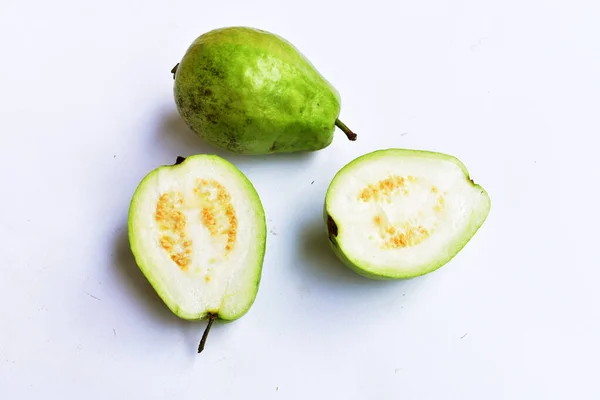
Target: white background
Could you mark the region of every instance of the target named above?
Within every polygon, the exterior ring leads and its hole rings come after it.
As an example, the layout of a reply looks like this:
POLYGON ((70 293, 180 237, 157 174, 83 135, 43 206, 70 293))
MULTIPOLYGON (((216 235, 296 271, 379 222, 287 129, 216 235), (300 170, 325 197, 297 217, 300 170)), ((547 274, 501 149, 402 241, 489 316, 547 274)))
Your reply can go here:
POLYGON ((599 259, 600 169, 597 162, 600 128, 600 5, 595 1, 449 0, 401 1, 157 1, 26 1, 4 0, 0 6, 0 250, 0 398, 14 399, 599 399, 600 389, 594 382, 600 371, 600 263, 599 259), (154 293, 133 262, 126 237, 126 217, 131 194, 143 176, 156 166, 172 163, 176 156, 215 151, 234 163, 254 182, 266 208, 269 236, 261 286, 252 310, 236 323, 214 326, 203 354, 194 352, 206 322, 190 323, 173 316, 154 293), (215 27, 243 24, 277 32, 295 44, 340 91, 343 101, 341 119, 360 135, 352 144, 338 131, 333 145, 317 153, 261 157, 236 157, 208 146, 186 129, 174 110, 171 70, 195 37, 215 27), (340 167, 361 154, 390 146, 444 151, 460 158, 492 197, 492 212, 481 230, 452 262, 425 277, 403 282, 374 282, 345 269, 332 255, 322 230, 321 209, 327 184, 340 167))

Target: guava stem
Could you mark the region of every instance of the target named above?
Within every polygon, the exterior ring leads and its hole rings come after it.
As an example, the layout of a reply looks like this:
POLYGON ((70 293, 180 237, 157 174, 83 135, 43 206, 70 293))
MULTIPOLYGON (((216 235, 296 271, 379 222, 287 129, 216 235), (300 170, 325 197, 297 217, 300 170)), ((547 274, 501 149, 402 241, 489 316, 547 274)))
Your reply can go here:
POLYGON ((175 79, 175 74, 178 68, 179 64, 178 62, 172 69, 171 72, 173 75, 173 79, 175 79))
POLYGON ((356 134, 349 129, 343 122, 336 118, 335 125, 345 133, 347 137, 350 141, 355 141, 357 138, 357 134, 356 134))
POLYGON ((217 314, 211 313, 207 316, 209 316, 208 324, 204 332, 198 348, 198 353, 201 353, 204 349, 209 332, 214 321, 217 317, 217 314))
POLYGON ((184 160, 185 162, 185 157, 179 156, 177 156, 176 161, 174 165, 178 165, 182 163, 184 160))

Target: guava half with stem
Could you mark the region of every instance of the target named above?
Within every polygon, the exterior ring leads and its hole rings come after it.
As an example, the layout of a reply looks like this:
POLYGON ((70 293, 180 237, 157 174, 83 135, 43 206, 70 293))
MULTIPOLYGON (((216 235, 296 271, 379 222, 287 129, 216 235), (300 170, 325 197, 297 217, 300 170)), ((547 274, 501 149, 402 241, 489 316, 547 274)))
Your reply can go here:
POLYGON ((416 277, 432 272, 449 262, 471 239, 483 224, 490 212, 491 202, 488 193, 479 185, 473 182, 464 164, 454 156, 430 151, 391 148, 374 151, 356 158, 339 170, 330 183, 325 197, 324 214, 329 240, 334 252, 343 263, 362 275, 374 279, 403 279, 416 277))
POLYGON ((202 352, 211 324, 217 319, 232 321, 242 317, 253 304, 259 287, 266 244, 266 224, 264 210, 259 196, 253 185, 241 171, 231 163, 216 155, 194 155, 186 158, 179 157, 174 165, 158 167, 145 176, 133 194, 128 215, 128 232, 131 250, 140 269, 160 297, 172 312, 179 317, 188 320, 208 319, 208 324, 197 352, 202 352))

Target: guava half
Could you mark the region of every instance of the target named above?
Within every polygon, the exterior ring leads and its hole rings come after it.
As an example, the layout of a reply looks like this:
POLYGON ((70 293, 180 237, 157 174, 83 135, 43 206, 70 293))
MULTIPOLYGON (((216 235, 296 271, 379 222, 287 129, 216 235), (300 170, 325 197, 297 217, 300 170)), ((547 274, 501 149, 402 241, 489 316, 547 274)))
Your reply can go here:
POLYGON ((382 149, 360 156, 343 167, 333 178, 326 193, 324 208, 325 223, 330 243, 334 252, 342 262, 363 276, 375 279, 403 279, 416 277, 432 272, 449 262, 470 240, 482 225, 490 212, 491 202, 488 193, 479 185, 472 181, 466 168, 461 161, 450 155, 430 151, 402 149, 382 149))
POLYGON ((133 194, 128 215, 128 232, 131 250, 140 269, 160 297, 172 312, 179 317, 188 320, 208 319, 209 323, 198 352, 202 351, 210 326, 215 319, 232 321, 244 315, 254 302, 259 287, 266 244, 266 226, 265 215, 260 198, 253 185, 239 169, 229 162, 215 155, 194 155, 184 159, 179 157, 176 164, 157 168, 144 177, 133 194))

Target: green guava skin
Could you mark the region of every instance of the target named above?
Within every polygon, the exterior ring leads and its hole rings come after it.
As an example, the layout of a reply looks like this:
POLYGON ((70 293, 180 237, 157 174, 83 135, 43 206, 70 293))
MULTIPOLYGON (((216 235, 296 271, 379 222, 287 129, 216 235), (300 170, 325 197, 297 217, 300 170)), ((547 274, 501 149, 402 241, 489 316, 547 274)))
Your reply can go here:
POLYGON ((262 30, 246 27, 229 27, 212 30, 200 36, 190 45, 181 61, 174 70, 174 96, 177 110, 189 128, 206 141, 217 147, 236 153, 257 155, 274 153, 316 151, 327 147, 333 140, 336 120, 340 114, 341 102, 339 93, 292 44, 279 36, 262 30))

